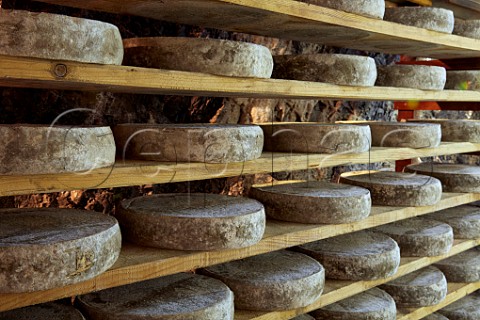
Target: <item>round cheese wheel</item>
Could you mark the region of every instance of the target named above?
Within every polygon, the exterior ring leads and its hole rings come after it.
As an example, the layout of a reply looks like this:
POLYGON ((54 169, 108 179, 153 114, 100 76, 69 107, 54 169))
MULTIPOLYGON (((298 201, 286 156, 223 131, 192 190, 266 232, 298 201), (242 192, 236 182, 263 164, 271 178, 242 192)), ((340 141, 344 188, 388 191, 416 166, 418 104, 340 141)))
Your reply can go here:
POLYGON ((480 252, 478 249, 474 248, 456 255, 454 256, 436 263, 435 266, 439 268, 445 275, 449 282, 475 282, 480 281, 480 252))
POLYGON ((439 313, 434 313, 429 315, 426 317, 422 319, 426 320, 449 320, 449 319, 439 313))
POLYGON ((265 123, 260 125, 264 133, 265 143, 264 147, 265 151, 284 152, 319 153, 331 154, 344 153, 359 153, 368 151, 371 146, 371 135, 369 126, 361 126, 340 124, 306 123, 265 123))
POLYGON ((443 222, 448 224, 452 227, 455 238, 462 239, 475 239, 480 238, 480 208, 476 206, 468 205, 464 205, 456 207, 450 208, 444 210, 438 211, 428 215, 428 218, 443 222))
POLYGON ((242 197, 235 197, 213 194, 162 194, 158 195, 139 197, 122 201, 116 214, 126 238, 131 241, 140 245, 180 250, 212 250, 248 247, 261 240, 265 230, 265 212, 262 204, 255 200, 242 197))
POLYGON ((119 155, 124 158, 131 159, 177 162, 194 162, 217 163, 242 162, 260 158, 264 142, 262 130, 258 126, 250 125, 197 124, 122 124, 114 127, 113 131, 119 155))
POLYGON ((407 7, 396 7, 386 8, 385 11, 384 20, 425 29, 446 33, 452 33, 454 28, 454 22, 455 20, 453 11, 441 8, 432 7, 411 6, 407 7))
POLYGON ((369 290, 326 306, 311 313, 318 320, 396 320, 396 308, 394 299, 383 290, 377 288, 373 288, 369 290))
POLYGON ((480 70, 456 70, 454 71, 447 71, 447 78, 445 86, 445 89, 458 90, 469 90, 480 91, 480 70))
POLYGON ((323 291, 325 275, 324 269, 317 261, 303 254, 287 251, 277 251, 219 265, 206 268, 203 273, 223 281, 231 288, 235 296, 235 307, 239 309, 267 311, 294 309, 307 306, 317 300, 323 291))
POLYGON ((330 223, 335 224, 352 222, 362 220, 370 215, 371 207, 370 192, 366 189, 358 187, 321 181, 306 182, 289 184, 282 184, 271 186, 253 187, 250 191, 250 196, 262 202, 265 206, 267 215, 275 219, 279 220, 303 223, 330 223))
POLYGON ((381 234, 365 231, 333 237, 297 247, 299 251, 308 255, 316 259, 324 266, 327 279, 346 280, 372 280, 386 278, 395 274, 400 262, 400 251, 396 242, 388 236, 381 234))
POLYGON ((430 176, 435 178, 441 181, 444 192, 480 192, 480 167, 471 165, 453 164, 445 163, 425 162, 418 164, 410 165, 405 168, 405 172, 412 172, 430 176))
POLYGON ((393 297, 398 308, 416 308, 436 305, 445 299, 447 292, 447 281, 443 273, 438 268, 430 266, 411 273, 380 286, 380 288, 384 290, 393 297))
POLYGON ((377 67, 378 73, 376 84, 377 86, 400 87, 427 90, 443 90, 446 82, 446 71, 444 67, 416 65, 390 65, 388 66, 381 66, 377 67))
POLYGON ((275 62, 273 76, 274 78, 307 81, 333 83, 331 84, 354 86, 374 86, 377 76, 377 71, 375 61, 373 58, 362 56, 335 54, 301 54, 299 55, 283 55, 274 57, 275 62))
POLYGON ((437 221, 420 218, 410 218, 375 228, 375 231, 383 233, 389 236, 396 241, 400 248, 402 257, 413 257, 436 256, 446 254, 449 252, 453 244, 453 232, 452 227, 445 223, 437 221))
POLYGON ((372 204, 376 205, 397 206, 421 206, 434 205, 441 199, 442 189, 440 181, 434 178, 428 176, 386 171, 359 171, 343 173, 340 177, 340 182, 367 188, 371 191, 372 204))
POLYGON ((121 36, 117 27, 111 24, 92 20, 47 13, 37 13, 19 10, 2 10, 0 17, 0 34, 2 34, 2 45, 0 45, 0 54, 5 55, 60 60, 66 60, 90 63, 120 65, 123 58, 123 48, 121 36))
POLYGON ((166 37, 155 37, 151 38, 133 38, 124 40, 125 54, 124 65, 185 71, 207 73, 226 76, 270 78, 273 68, 273 58, 268 48, 257 44, 225 40, 198 38, 166 37))
POLYGON ((115 143, 110 127, 82 127, 35 125, 15 124, 11 125, 0 125, 0 134, 2 138, 0 144, 0 174, 9 175, 52 174, 66 172, 75 172, 88 171, 93 169, 112 166, 115 161, 115 143))
POLYGON ((382 0, 359 0, 355 1, 347 0, 301 0, 299 1, 309 3, 311 4, 330 8, 356 14, 373 18, 382 19, 384 15, 385 11, 385 2, 382 0))
POLYGON ((65 305, 58 303, 45 303, 4 312, 0 312, 0 320, 60 320, 85 320, 82 314, 78 310, 71 306, 65 305))
POLYGON ((476 39, 480 39, 480 20, 465 20, 455 19, 455 21, 453 33, 457 35, 476 39))
POLYGON ((292 319, 293 320, 314 320, 316 319, 308 314, 302 314, 304 315, 300 315, 292 319))
POLYGON ((99 213, 72 209, 46 208, 48 209, 6 209, 0 210, 1 221, 0 226, 0 293, 32 292, 65 286, 90 279, 102 273, 112 266, 119 256, 121 244, 120 230, 117 222, 113 217, 99 213))
POLYGON ((442 133, 442 141, 459 142, 469 142, 480 143, 480 121, 476 120, 456 119, 423 119, 419 120, 408 120, 413 121, 433 123, 440 124, 442 133))
POLYGON ((480 319, 480 292, 475 292, 459 300, 452 303, 438 311, 441 314, 445 316, 450 320, 476 320, 480 319))
POLYGON ((173 320, 203 320, 218 319, 233 320, 234 313, 233 294, 227 286, 218 280, 200 275, 182 273, 124 286, 117 287, 85 295, 78 298, 81 309, 92 320, 173 320))

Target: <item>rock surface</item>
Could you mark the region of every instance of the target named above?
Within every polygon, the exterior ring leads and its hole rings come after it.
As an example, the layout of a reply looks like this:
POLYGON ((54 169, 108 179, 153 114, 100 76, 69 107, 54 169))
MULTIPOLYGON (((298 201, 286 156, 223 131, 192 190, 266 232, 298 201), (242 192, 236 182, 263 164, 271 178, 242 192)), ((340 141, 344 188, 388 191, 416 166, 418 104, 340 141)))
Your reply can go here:
POLYGON ((46 303, 44 304, 36 305, 13 310, 4 312, 0 312, 0 320, 86 320, 80 312, 80 311, 71 306, 65 305, 58 303, 46 303))
POLYGON ((434 66, 412 65, 391 65, 389 66, 378 66, 377 71, 378 71, 378 75, 376 83, 377 86, 400 87, 427 90, 443 90, 445 86, 447 76, 445 68, 434 66))
POLYGON ((366 188, 371 191, 372 204, 376 205, 397 206, 423 206, 436 204, 441 199, 442 189, 440 181, 434 178, 423 175, 414 175, 410 174, 386 171, 359 171, 355 172, 349 172, 345 173, 340 176, 340 182, 366 188))
POLYGON ((16 125, 0 125, 0 134, 2 138, 0 144, 0 174, 11 175, 48 174, 53 173, 89 171, 93 169, 112 166, 115 161, 115 144, 112 132, 109 127, 83 127, 57 126, 14 124, 16 125))
POLYGON ((480 121, 476 120, 458 119, 422 119, 420 120, 408 120, 411 121, 415 121, 429 123, 435 123, 441 125, 442 135, 442 141, 453 142, 469 142, 480 143, 480 121))
POLYGON ((85 295, 78 298, 82 311, 92 320, 123 320, 127 319, 138 320, 205 320, 218 319, 233 320, 234 314, 233 293, 227 286, 218 280, 199 275, 182 273, 124 286, 117 287, 85 295))
POLYGON ((480 192, 480 167, 471 165, 467 165, 446 163, 425 162, 418 164, 410 165, 405 168, 405 172, 413 172, 433 177, 440 180, 442 184, 443 191, 448 192, 480 192))
POLYGON ((264 133, 265 144, 263 148, 267 151, 282 152, 321 153, 331 154, 342 153, 356 153, 365 152, 370 149, 371 134, 369 126, 361 126, 338 124, 304 123, 290 122, 292 123, 265 123, 260 125, 264 133))
POLYGON ((380 286, 380 288, 384 290, 393 297, 398 308, 417 308, 436 305, 445 299, 447 292, 447 281, 444 275, 437 267, 430 266, 417 271, 416 271, 380 286))
POLYGON ((273 58, 268 48, 263 46, 251 43, 214 39, 171 37, 155 37, 153 38, 133 38, 124 40, 125 52, 124 65, 196 72, 209 73, 218 75, 242 77, 270 78, 273 68, 273 58))
POLYGON ((335 224, 352 222, 362 220, 370 215, 371 207, 370 193, 367 189, 351 186, 331 183, 323 181, 312 181, 303 183, 283 184, 271 186, 253 187, 250 191, 250 196, 262 202, 265 206, 266 212, 269 217, 279 220, 303 223, 330 223, 335 224))
POLYGON ((235 296, 235 307, 240 309, 266 311, 287 310, 306 306, 318 299, 323 291, 325 275, 325 270, 317 261, 303 254, 287 251, 277 251, 206 268, 202 272, 207 275, 221 280, 231 288, 235 296))
POLYGON ((140 245, 180 250, 214 250, 247 247, 256 243, 261 240, 265 229, 265 212, 262 204, 255 200, 242 197, 234 197, 212 194, 162 194, 150 196, 139 197, 122 201, 116 213, 126 239, 140 245))
POLYGON ((454 256, 436 263, 435 266, 439 268, 444 274, 449 282, 475 282, 480 281, 480 251, 475 248, 458 254, 454 256))
POLYGON ((447 254, 450 250, 453 244, 453 231, 451 226, 442 222, 417 217, 403 220, 377 227, 374 230, 385 234, 395 240, 399 246, 402 257, 414 257, 437 256, 447 254))
POLYGON ((480 70, 458 70, 456 71, 447 71, 447 76, 446 80, 445 89, 458 90, 471 90, 480 91, 480 70))
POLYGON ((377 69, 373 58, 362 56, 335 54, 301 54, 299 55, 283 55, 274 57, 274 67, 273 78, 284 79, 330 83, 339 85, 356 86, 374 86, 377 76, 377 69))
POLYGON ((112 266, 119 256, 121 244, 120 230, 117 222, 113 217, 97 213, 80 210, 47 208, 49 209, 4 209, 0 211, 0 293, 32 292, 65 286, 90 279, 102 273, 112 266))
POLYGON ((475 239, 480 238, 480 207, 469 205, 464 205, 456 207, 450 208, 432 213, 427 216, 428 218, 443 222, 448 224, 452 227, 455 239, 475 239))
POLYGON ((356 1, 346 0, 301 0, 300 1, 312 4, 335 9, 373 18, 383 19, 385 11, 385 2, 382 0, 360 0, 356 1))
POLYGON ((469 295, 445 307, 438 311, 441 314, 445 316, 450 320, 475 320, 480 319, 480 292, 476 292, 469 295))
POLYGON ((384 20, 425 29, 446 33, 452 33, 454 29, 454 15, 453 11, 441 8, 413 6, 414 7, 406 7, 386 8, 385 11, 384 20))
POLYGON ((457 35, 476 39, 480 39, 480 20, 465 20, 455 19, 455 21, 453 33, 457 35))
POLYGON ((328 279, 345 280, 372 280, 386 278, 396 273, 398 267, 400 262, 400 250, 396 242, 388 236, 381 234, 371 232, 362 231, 322 240, 306 244, 298 247, 299 251, 313 257, 323 265, 328 279))
POLYGON ((251 125, 230 125, 208 124, 121 124, 113 128, 118 153, 122 158, 133 159, 176 162, 194 162, 217 163, 242 162, 256 159, 261 156, 264 140, 263 133, 259 126, 251 125))
POLYGON ((374 288, 351 297, 329 305, 320 309, 316 310, 312 313, 317 320, 396 320, 396 309, 395 302, 391 296, 382 290, 377 288, 374 288))
POLYGON ((37 13, 19 10, 2 10, 0 17, 0 54, 4 55, 28 57, 58 60, 77 61, 91 63, 121 65, 123 57, 123 48, 121 36, 117 27, 109 23, 54 14, 44 13, 37 13))

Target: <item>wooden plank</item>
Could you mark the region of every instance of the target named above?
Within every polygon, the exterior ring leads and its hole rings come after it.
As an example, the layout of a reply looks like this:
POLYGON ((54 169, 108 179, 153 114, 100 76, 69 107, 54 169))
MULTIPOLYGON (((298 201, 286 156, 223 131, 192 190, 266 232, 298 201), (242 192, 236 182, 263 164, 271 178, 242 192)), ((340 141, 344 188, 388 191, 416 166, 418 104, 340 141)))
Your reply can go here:
MULTIPOLYGON (((441 201, 436 206, 418 207, 374 207, 371 217, 355 223, 336 225, 315 225, 299 224, 268 220, 265 236, 258 244, 242 249, 202 252, 192 252, 168 250, 140 247, 128 244, 124 245, 118 262, 108 271, 94 279, 70 286, 35 293, 15 294, 0 294, 0 311, 12 309, 118 286, 216 264, 282 249, 330 237, 369 228, 455 206, 480 200, 480 194, 444 194, 441 201)), ((377 284, 377 282, 348 283, 348 288, 340 287, 336 294, 331 282, 330 294, 326 294, 321 303, 338 299, 357 293, 366 288, 377 284)), ((436 258, 422 258, 405 264, 401 268, 402 272, 412 271, 417 267, 431 263, 436 258)), ((466 250, 480 241, 457 242, 451 254, 466 250)))
POLYGON ((186 24, 198 25, 232 31, 263 35, 268 36, 363 50, 428 57, 447 58, 480 56, 480 41, 375 19, 291 0, 271 0, 267 1, 249 0, 104 0, 40 0, 49 3, 119 13, 136 15, 186 24))
POLYGON ((242 97, 303 99, 318 98, 344 100, 381 100, 422 101, 426 100, 447 101, 480 101, 480 92, 454 90, 432 91, 404 88, 378 87, 361 87, 341 86, 323 83, 287 80, 242 78, 219 76, 197 73, 119 66, 111 66, 16 57, 0 56, 0 86, 71 90, 124 92, 133 93, 185 95, 195 96, 242 97), (53 71, 58 64, 64 65, 67 70, 66 76, 57 77, 53 71))
POLYGON ((421 319, 431 314, 472 293, 480 288, 480 282, 474 283, 448 283, 448 293, 445 299, 439 304, 434 306, 424 307, 416 309, 402 310, 397 311, 397 320, 416 320, 421 319))
POLYGON ((375 147, 369 152, 357 154, 299 154, 277 153, 264 153, 261 158, 243 163, 219 164, 187 163, 164 163, 144 161, 126 161, 118 160, 113 168, 96 169, 83 173, 70 173, 35 175, 6 175, 0 176, 0 196, 53 192, 69 190, 107 188, 137 185, 190 181, 226 177, 233 177, 248 174, 289 171, 330 167, 351 164, 360 164, 443 155, 480 151, 480 144, 470 143, 450 143, 444 142, 439 147, 418 149, 404 148, 383 148, 375 147))

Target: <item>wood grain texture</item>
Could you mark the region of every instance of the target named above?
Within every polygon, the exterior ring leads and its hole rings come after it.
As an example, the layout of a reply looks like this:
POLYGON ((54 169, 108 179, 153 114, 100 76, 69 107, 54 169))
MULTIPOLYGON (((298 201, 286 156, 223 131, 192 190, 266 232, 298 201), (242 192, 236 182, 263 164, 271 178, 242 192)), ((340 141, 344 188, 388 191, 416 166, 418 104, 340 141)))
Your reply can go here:
POLYGON ((70 0, 40 0, 49 3, 117 13, 136 15, 191 25, 198 25, 232 31, 241 32, 329 45, 371 51, 441 58, 467 57, 480 56, 480 41, 397 24, 340 11, 290 0, 271 0, 267 1, 247 0, 104 0, 86 0, 82 1, 70 0))
POLYGON ((401 148, 386 148, 374 147, 371 151, 358 154, 338 154, 334 155, 316 154, 265 153, 258 159, 241 163, 217 164, 134 161, 123 161, 119 158, 113 167, 94 170, 82 173, 48 174, 44 175, 0 176, 0 196, 63 191, 69 190, 105 188, 139 185, 190 181, 226 177, 233 177, 248 174, 301 170, 307 168, 322 168, 342 165, 380 162, 431 156, 473 152, 480 151, 480 144, 462 142, 458 143, 444 142, 439 147, 419 149, 401 148))
MULTIPOLYGON (((35 304, 137 282, 158 277, 208 266, 274 251, 322 239, 369 228, 471 202, 480 200, 480 194, 444 194, 443 199, 435 206, 394 208, 390 207, 374 207, 371 216, 362 221, 354 223, 337 225, 310 225, 273 221, 268 221, 264 238, 257 244, 247 248, 204 252, 196 252, 165 250, 135 246, 130 244, 125 244, 117 262, 110 270, 91 280, 73 285, 40 292, 21 294, 0 294, 0 311, 12 309, 35 304)), ((335 302, 383 283, 379 280, 364 282, 348 282, 340 281, 330 282, 325 293, 319 301, 307 309, 300 309, 278 314, 280 318, 276 318, 277 313, 267 315, 262 319, 287 319, 297 314, 301 314, 327 304, 335 302)), ((438 261, 448 256, 402 259, 403 263, 395 277, 411 272, 438 261)), ((449 255, 465 251, 480 243, 480 239, 457 242, 449 255)), ((246 316, 252 315, 248 312, 246 316)), ((249 319, 244 317, 239 319, 249 319)))

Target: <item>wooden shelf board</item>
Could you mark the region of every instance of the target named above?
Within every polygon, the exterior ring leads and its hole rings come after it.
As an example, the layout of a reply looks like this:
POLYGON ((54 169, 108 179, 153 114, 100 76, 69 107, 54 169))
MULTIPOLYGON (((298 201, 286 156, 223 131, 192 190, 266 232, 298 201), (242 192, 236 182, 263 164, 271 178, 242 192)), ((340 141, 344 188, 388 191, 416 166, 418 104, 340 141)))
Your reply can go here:
POLYGON ((129 14, 186 24, 217 28, 230 31, 241 32, 329 45, 370 51, 440 58, 456 58, 480 56, 480 41, 476 40, 365 17, 353 14, 291 0, 271 0, 267 1, 247 0, 140 0, 133 1, 127 0, 41 0, 49 3, 117 13, 129 14))
MULTIPOLYGON (((291 247, 326 238, 361 230, 420 215, 480 200, 480 194, 461 194, 445 193, 439 203, 433 206, 417 207, 374 207, 371 216, 361 221, 349 224, 331 225, 312 225, 291 223, 269 220, 264 237, 259 243, 248 248, 205 252, 192 252, 156 249, 136 246, 131 244, 124 244, 119 260, 110 270, 91 280, 65 287, 40 292, 20 294, 0 294, 0 311, 7 310, 81 294, 136 282, 234 260, 291 247)), ((341 289, 336 293, 326 294, 321 303, 338 301, 339 294, 353 294, 363 288, 372 285, 377 282, 364 282, 355 284, 349 284, 349 289, 341 289)), ((422 258, 406 264, 400 268, 407 271, 431 261, 437 258, 422 258)), ((452 253, 472 247, 477 241, 457 242, 452 253)))
POLYGON ((480 289, 480 282, 473 283, 448 283, 448 293, 445 299, 440 303, 438 305, 413 309, 403 310, 397 311, 397 320, 416 320, 421 319, 445 307, 479 289, 480 289))
POLYGON ((431 101, 480 101, 480 92, 455 90, 432 91, 406 88, 380 87, 364 87, 342 86, 324 83, 286 80, 230 77, 188 72, 124 66, 101 65, 84 63, 27 58, 0 55, 0 86, 69 90, 100 91, 122 92, 144 94, 163 94, 197 96, 274 98, 299 99, 307 99, 366 100, 431 101), (66 65, 67 71, 66 77, 57 77, 52 70, 59 64, 66 65))
POLYGON ((456 240, 450 252, 445 255, 433 257, 411 258, 402 258, 400 266, 395 275, 386 279, 382 279, 371 281, 360 281, 356 282, 327 280, 324 292, 320 298, 312 304, 306 307, 293 310, 263 313, 259 312, 237 310, 235 316, 235 320, 274 320, 291 319, 297 315, 304 314, 317 309, 344 299, 400 277, 430 265, 434 263, 472 248, 480 244, 480 239, 475 240, 456 240))
POLYGON ((264 153, 261 158, 243 163, 217 164, 189 163, 163 163, 147 161, 125 161, 120 160, 111 168, 96 169, 85 173, 70 173, 35 175, 0 175, 0 196, 53 192, 69 190, 107 188, 137 185, 192 181, 197 180, 238 176, 246 174, 277 172, 329 167, 352 164, 362 164, 441 155, 475 152, 480 151, 480 144, 460 142, 462 143, 442 143, 439 147, 418 149, 404 148, 383 148, 375 147, 369 152, 357 154, 338 154, 334 155, 318 154, 309 154, 264 153))

